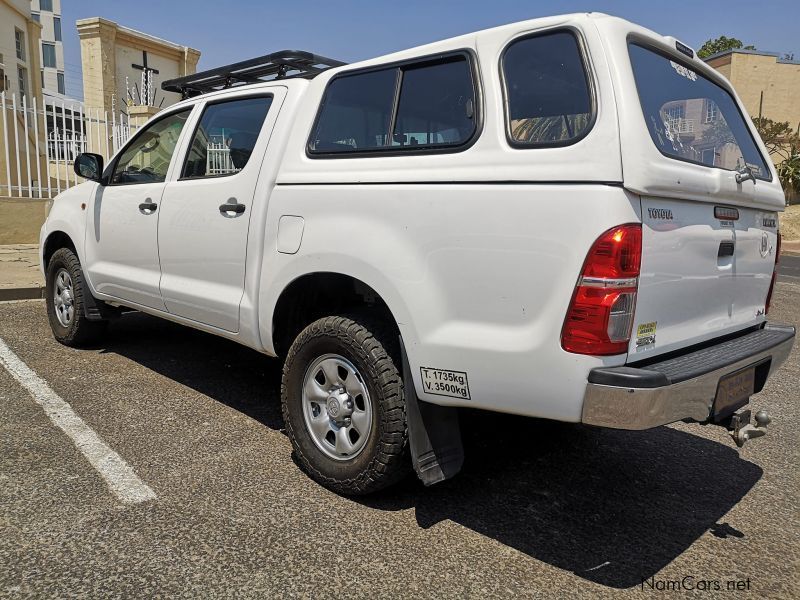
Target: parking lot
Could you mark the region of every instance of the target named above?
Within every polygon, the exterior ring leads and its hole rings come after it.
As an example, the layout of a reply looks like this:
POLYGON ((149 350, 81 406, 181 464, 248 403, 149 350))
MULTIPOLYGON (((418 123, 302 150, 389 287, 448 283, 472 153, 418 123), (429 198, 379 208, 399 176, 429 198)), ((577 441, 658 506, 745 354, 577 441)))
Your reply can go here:
MULTIPOLYGON (((800 485, 798 351, 752 404, 772 414, 769 434, 738 451, 722 429, 683 424, 642 432, 622 432, 478 413, 465 413, 466 466, 457 479, 426 489, 411 476, 398 487, 371 498, 341 498, 314 483, 295 466, 279 412, 279 363, 235 344, 143 315, 131 315, 113 324, 106 342, 96 349, 72 350, 53 342, 41 300, 0 304, 0 336, 10 350, 50 387, 115 452, 155 497, 139 502, 123 503, 65 432, 57 428, 26 387, 5 368, 0 375, 0 596, 101 596, 296 595, 321 597, 476 596, 653 596, 689 586, 701 591, 717 582, 723 595, 781 598, 800 597, 800 485)), ((788 276, 777 287, 771 318, 797 325, 800 320, 800 280, 788 276)))

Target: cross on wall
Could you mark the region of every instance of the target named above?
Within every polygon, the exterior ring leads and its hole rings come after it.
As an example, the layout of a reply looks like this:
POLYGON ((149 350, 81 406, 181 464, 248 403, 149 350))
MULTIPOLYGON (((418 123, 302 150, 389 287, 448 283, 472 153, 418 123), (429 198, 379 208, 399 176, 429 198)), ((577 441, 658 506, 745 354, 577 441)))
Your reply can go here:
POLYGON ((132 68, 142 71, 142 89, 140 93, 140 97, 145 100, 148 105, 155 100, 152 88, 152 74, 159 74, 159 70, 153 68, 148 65, 148 59, 147 52, 143 50, 142 53, 142 64, 131 63, 132 68))
POLYGON ((135 64, 130 65, 135 69, 144 71, 147 74, 152 73, 159 74, 159 70, 152 68, 148 66, 148 59, 146 50, 141 52, 143 56, 141 65, 133 63, 135 64))

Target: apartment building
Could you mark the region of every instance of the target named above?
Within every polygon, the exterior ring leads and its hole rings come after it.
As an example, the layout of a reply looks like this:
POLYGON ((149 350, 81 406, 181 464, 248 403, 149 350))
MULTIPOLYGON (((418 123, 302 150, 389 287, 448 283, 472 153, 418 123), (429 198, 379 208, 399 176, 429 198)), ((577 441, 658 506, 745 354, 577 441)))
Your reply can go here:
POLYGON ((730 80, 752 117, 762 116, 777 122, 788 122, 796 130, 800 128, 800 61, 782 57, 779 53, 754 50, 735 49, 716 54, 705 59, 708 64, 717 70, 730 80))
POLYGON ((45 95, 63 97, 66 93, 61 11, 61 0, 30 0, 30 11, 33 19, 41 24, 41 38, 39 52, 41 68, 40 72, 42 89, 45 95))
POLYGON ((25 97, 28 101, 41 94, 41 81, 38 75, 40 68, 39 44, 41 27, 32 17, 29 0, 0 0, 0 90, 16 95, 20 98, 25 97))

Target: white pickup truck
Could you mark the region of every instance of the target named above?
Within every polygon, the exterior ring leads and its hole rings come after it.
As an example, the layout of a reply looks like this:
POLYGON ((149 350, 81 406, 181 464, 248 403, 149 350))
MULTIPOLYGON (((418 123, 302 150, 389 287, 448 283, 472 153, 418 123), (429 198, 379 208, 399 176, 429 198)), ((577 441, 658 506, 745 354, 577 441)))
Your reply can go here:
POLYGON ((301 466, 316 480, 342 493, 363 494, 388 486, 413 467, 427 484, 451 477, 464 461, 456 410, 466 407, 621 429, 646 429, 681 420, 727 426, 738 444, 763 434, 769 415, 741 410, 787 357, 795 338, 794 328, 767 322, 779 251, 778 214, 785 202, 773 163, 731 85, 679 41, 603 14, 575 14, 516 23, 349 65, 303 52, 283 52, 167 82, 164 88, 181 91, 187 99, 158 113, 105 166, 99 155, 79 155, 74 169, 88 181, 58 196, 41 233, 41 264, 47 280, 47 308, 54 336, 67 345, 85 344, 105 331, 108 321, 134 309, 215 334, 284 360, 282 400, 286 428, 301 466))

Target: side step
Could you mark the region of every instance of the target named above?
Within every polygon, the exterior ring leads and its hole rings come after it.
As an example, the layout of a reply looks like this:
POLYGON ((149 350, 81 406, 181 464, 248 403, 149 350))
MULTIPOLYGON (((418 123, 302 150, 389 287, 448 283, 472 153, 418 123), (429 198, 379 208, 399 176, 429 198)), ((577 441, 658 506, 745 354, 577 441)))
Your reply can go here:
POLYGON ((457 408, 441 406, 420 400, 416 394, 410 367, 401 336, 400 341, 410 449, 414 468, 417 475, 424 485, 429 486, 455 476, 462 468, 464 455, 457 408))

